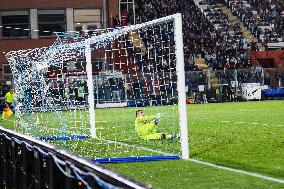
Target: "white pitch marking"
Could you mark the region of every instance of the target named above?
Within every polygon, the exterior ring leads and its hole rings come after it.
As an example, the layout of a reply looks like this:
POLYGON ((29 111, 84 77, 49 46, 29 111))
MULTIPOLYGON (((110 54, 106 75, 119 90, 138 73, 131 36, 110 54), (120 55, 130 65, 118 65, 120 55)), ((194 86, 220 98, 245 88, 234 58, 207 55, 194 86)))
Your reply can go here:
POLYGON ((175 155, 173 154, 172 154, 156 150, 151 149, 144 147, 131 144, 127 144, 123 142, 114 141, 100 138, 96 138, 97 140, 104 141, 108 143, 113 143, 122 145, 130 147, 135 147, 135 148, 143 150, 152 152, 164 155, 175 155))
POLYGON ((231 168, 223 166, 218 165, 211 163, 198 160, 189 158, 190 159, 186 159, 186 160, 191 161, 196 163, 205 165, 213 167, 219 169, 221 169, 242 174, 248 175, 262 179, 284 184, 284 180, 282 179, 275 178, 255 173, 242 170, 231 168))
MULTIPOLYGON (((270 124, 266 123, 262 123, 264 124, 255 122, 248 123, 240 121, 238 123, 237 121, 233 123, 237 124, 241 124, 256 125, 260 125, 267 126, 270 124)), ((228 123, 231 121, 222 120, 224 121, 219 121, 222 123, 228 123)), ((284 125, 275 125, 273 126, 280 127, 284 127, 284 125)))
POLYGON ((223 123, 229 123, 231 121, 220 121, 223 123))
MULTIPOLYGON (((201 164, 219 169, 221 169, 229 171, 234 172, 251 176, 256 177, 262 179, 284 184, 284 180, 282 179, 275 178, 255 173, 242 170, 230 168, 228 167, 218 165, 211 163, 189 158, 190 159, 184 159, 186 160, 200 164, 201 164)), ((164 155, 174 155, 172 154, 167 153, 160 151, 151 149, 139 146, 128 144, 121 142, 114 141, 101 139, 97 138, 99 140, 105 141, 111 143, 115 143, 123 145, 132 147, 136 147, 136 148, 148 151, 153 152, 164 155)))
POLYGON ((236 122, 234 123, 241 124, 245 124, 245 122, 239 121, 240 122, 236 122))
POLYGON ((253 125, 258 125, 260 123, 252 122, 254 123, 250 123, 253 125))

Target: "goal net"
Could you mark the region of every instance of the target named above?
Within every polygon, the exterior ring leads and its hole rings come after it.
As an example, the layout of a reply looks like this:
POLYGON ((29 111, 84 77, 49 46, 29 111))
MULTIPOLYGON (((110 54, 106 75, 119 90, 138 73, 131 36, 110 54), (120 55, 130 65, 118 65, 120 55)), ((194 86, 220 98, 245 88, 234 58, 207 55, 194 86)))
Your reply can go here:
POLYGON ((15 129, 26 134, 45 140, 84 156, 97 159, 102 158, 123 157, 122 161, 129 157, 136 159, 140 157, 154 158, 176 155, 188 158, 188 140, 185 98, 185 89, 181 14, 166 17, 136 25, 120 28, 86 31, 82 34, 72 33, 60 33, 52 46, 28 50, 14 51, 5 54, 13 72, 16 96, 16 102, 15 129), (150 121, 150 130, 144 132, 145 127, 137 127, 136 113, 141 109, 150 121), (153 134, 157 137, 149 137, 148 134, 153 134))

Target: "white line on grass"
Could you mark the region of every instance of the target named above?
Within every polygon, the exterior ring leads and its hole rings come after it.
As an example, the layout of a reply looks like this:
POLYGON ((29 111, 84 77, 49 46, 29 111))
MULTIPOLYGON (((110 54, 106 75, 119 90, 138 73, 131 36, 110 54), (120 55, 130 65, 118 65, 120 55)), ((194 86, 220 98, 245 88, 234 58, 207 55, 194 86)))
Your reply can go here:
POLYGON ((280 183, 284 184, 284 180, 282 179, 275 178, 255 173, 242 170, 231 168, 223 166, 218 165, 211 163, 198 160, 189 158, 190 159, 186 159, 186 160, 200 164, 201 164, 212 167, 219 169, 221 169, 242 174, 248 175, 262 179, 271 181, 280 183))
MULTIPOLYGON (((255 177, 262 179, 271 181, 284 184, 284 180, 282 179, 275 178, 255 173, 242 170, 238 169, 231 168, 219 165, 214 164, 209 162, 206 162, 195 159, 190 158, 188 159, 184 159, 186 160, 200 164, 216 168, 238 173, 247 175, 255 177)), ((102 139, 98 139, 104 141, 105 141, 109 143, 115 143, 128 146, 130 147, 134 147, 140 149, 148 151, 153 152, 164 155, 174 155, 160 151, 151 149, 143 147, 130 144, 126 144, 126 143, 109 140, 102 139)))
POLYGON ((250 124, 254 125, 258 125, 260 123, 254 122, 250 124))
POLYGON ((236 122, 234 123, 241 124, 245 124, 245 122, 239 121, 240 122, 236 122))
POLYGON ((107 143, 111 143, 123 145, 130 147, 131 147, 143 150, 152 152, 164 155, 175 155, 173 154, 172 154, 156 150, 151 149, 144 147, 139 146, 131 144, 129 144, 122 142, 115 141, 109 140, 98 138, 96 138, 96 139, 107 142, 107 143))
POLYGON ((229 123, 231 121, 227 121, 226 122, 225 120, 220 122, 224 123, 229 123))
MULTIPOLYGON (((254 122, 250 122, 236 121, 231 121, 223 120, 219 122, 224 123, 230 123, 231 122, 236 124, 240 124, 253 125, 258 125, 267 126, 270 124, 266 123, 262 123, 254 122)), ((271 125, 269 126, 284 127, 284 125, 271 125)))

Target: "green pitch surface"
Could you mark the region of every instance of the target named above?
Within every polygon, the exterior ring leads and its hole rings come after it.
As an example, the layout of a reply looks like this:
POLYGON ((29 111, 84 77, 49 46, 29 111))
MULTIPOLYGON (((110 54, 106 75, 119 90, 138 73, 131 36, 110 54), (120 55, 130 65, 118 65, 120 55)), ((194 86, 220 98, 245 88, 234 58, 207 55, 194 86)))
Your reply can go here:
MULTIPOLYGON (((219 165, 255 173, 275 178, 284 179, 284 101, 263 101, 259 102, 229 103, 188 105, 188 119, 189 147, 191 158, 213 163, 219 165)), ((241 174, 223 170, 183 160, 169 161, 138 163, 110 164, 106 166, 127 175, 144 183, 150 184, 157 188, 284 188, 283 184, 241 174)), ((107 155, 112 156, 110 145, 100 147, 95 145, 93 139, 79 141, 74 145, 72 141, 63 143, 57 141, 55 144, 68 149, 76 153, 89 157, 93 157, 95 153, 105 153, 101 156, 107 155)), ((104 120, 109 120, 113 117, 116 116, 122 124, 129 123, 135 118, 134 113, 137 108, 125 108, 123 109, 108 109, 102 111, 96 119, 106 125, 100 128, 108 128, 108 132, 113 131, 104 120)), ((171 112, 175 115, 177 115, 176 107, 166 107, 149 107, 145 108, 145 113, 171 112)), ((178 142, 166 144, 156 143, 150 145, 159 145, 159 148, 167 148, 171 145, 172 153, 179 153, 178 142)), ((133 148, 121 146, 122 151, 112 152, 119 156, 132 155, 133 148)), ((164 120, 161 124, 161 128, 170 121, 175 126, 179 118, 175 116, 174 120, 164 120)), ((122 134, 129 134, 135 136, 130 125, 127 132, 119 132, 122 134)), ((12 121, 5 121, 2 125, 12 128, 12 121)), ((143 153, 139 150, 138 155, 143 153)), ((119 137, 123 140, 123 135, 119 137)), ((133 139, 132 143, 138 139, 133 139)))

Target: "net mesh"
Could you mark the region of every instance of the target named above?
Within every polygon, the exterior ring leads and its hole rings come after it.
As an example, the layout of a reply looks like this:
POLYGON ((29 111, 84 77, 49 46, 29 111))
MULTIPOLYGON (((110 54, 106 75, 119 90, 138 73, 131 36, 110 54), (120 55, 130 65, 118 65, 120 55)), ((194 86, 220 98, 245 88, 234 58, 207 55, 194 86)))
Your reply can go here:
POLYGON ((53 143, 85 156, 94 158, 105 157, 148 156, 174 154, 180 154, 180 140, 174 137, 170 140, 145 140, 139 136, 135 127, 136 111, 140 109, 148 116, 162 115, 155 127, 158 133, 165 133, 174 136, 180 132, 178 121, 178 100, 176 66, 174 22, 173 16, 146 23, 122 28, 89 31, 79 34, 58 33, 58 37, 52 46, 48 47, 29 50, 8 52, 7 58, 11 66, 14 77, 17 102, 15 128, 23 133, 37 137, 48 139, 53 143), (96 138, 88 138, 91 132, 88 95, 91 91, 94 95, 95 112, 96 138), (88 90, 85 51, 91 51, 93 70, 93 91, 88 90), (80 140, 82 136, 86 136, 85 140, 80 140))

